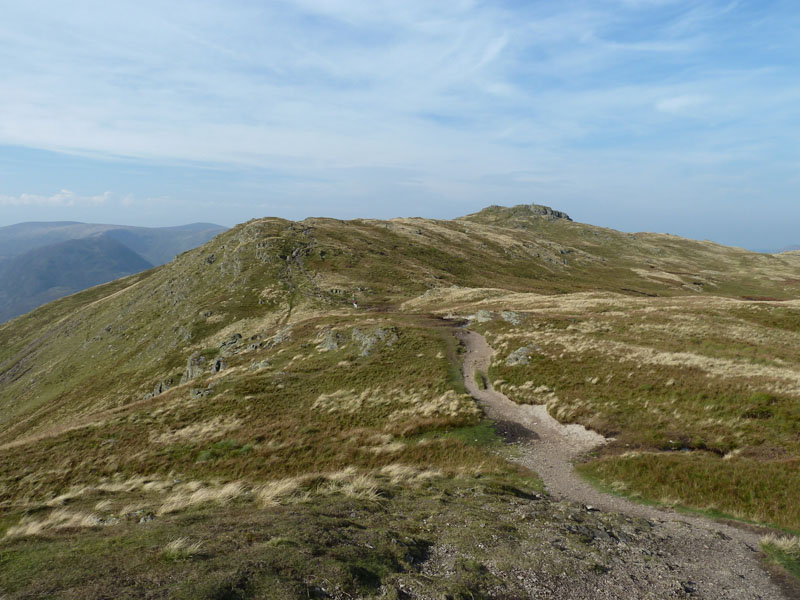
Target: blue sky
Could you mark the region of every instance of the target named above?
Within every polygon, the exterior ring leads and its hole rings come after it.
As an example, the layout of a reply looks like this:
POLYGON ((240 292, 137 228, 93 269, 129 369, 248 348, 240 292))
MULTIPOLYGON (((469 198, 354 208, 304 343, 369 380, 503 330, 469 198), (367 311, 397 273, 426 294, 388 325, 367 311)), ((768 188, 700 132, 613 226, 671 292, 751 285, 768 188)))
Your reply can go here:
POLYGON ((761 249, 800 243, 800 11, 793 1, 743 1, 597 0, 578 2, 379 0, 281 0, 60 2, 0 0, 0 226, 27 220, 72 220, 152 225, 207 221, 230 225, 261 215, 294 218, 323 215, 342 218, 412 216, 452 218, 491 204, 543 203, 568 212, 577 220, 629 231, 661 231, 761 249))

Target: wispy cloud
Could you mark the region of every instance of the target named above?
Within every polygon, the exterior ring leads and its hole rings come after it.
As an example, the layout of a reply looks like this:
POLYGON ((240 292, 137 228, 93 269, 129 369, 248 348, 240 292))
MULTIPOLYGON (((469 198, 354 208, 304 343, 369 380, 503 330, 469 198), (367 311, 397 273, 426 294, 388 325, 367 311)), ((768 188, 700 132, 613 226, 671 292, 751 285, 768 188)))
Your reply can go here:
POLYGON ((63 207, 71 207, 83 205, 98 206, 106 204, 112 195, 109 191, 102 194, 90 196, 81 196, 69 190, 61 190, 58 192, 48 196, 26 193, 21 194, 17 196, 0 195, 0 205, 7 206, 63 207))
POLYGON ((741 160, 761 161, 766 168, 798 162, 797 125, 800 120, 800 68, 793 58, 800 49, 793 28, 800 20, 790 4, 668 0, 578 0, 567 3, 459 0, 453 2, 310 0, 266 2, 154 1, 73 4, 44 0, 34 3, 6 3, 0 25, 0 143, 107 159, 134 158, 160 165, 195 164, 234 169, 263 169, 280 176, 268 190, 287 199, 351 194, 399 199, 410 187, 445 202, 503 194, 529 186, 538 193, 575 202, 582 189, 568 192, 557 183, 579 179, 590 189, 631 189, 616 166, 648 160, 643 169, 654 177, 675 179, 690 169, 741 169, 741 160), (516 176, 502 183, 505 174, 537 173, 533 178, 516 176))
MULTIPOLYGON (((627 24, 636 24, 639 5, 614 11, 570 6, 557 11, 546 5, 514 8, 465 2, 442 5, 416 1, 355 3, 306 0, 292 4, 202 3, 192 8, 148 3, 98 5, 91 11, 75 11, 60 4, 12 7, 0 28, 0 37, 6 48, 0 71, 0 111, 13 117, 0 121, 0 142, 65 151, 280 167, 371 165, 431 165, 438 157, 469 140, 472 149, 464 159, 476 162, 507 139, 500 134, 520 120, 537 123, 551 144, 570 142, 574 132, 598 131, 613 109, 643 110, 654 90, 665 85, 653 74, 638 82, 639 61, 663 73, 662 59, 641 57, 642 52, 664 56, 667 62, 695 50, 698 24, 680 36, 648 20, 647 39, 630 40, 619 34, 627 24), (584 100, 613 95, 617 89, 625 105, 596 105, 591 110, 569 111, 584 100), (457 129, 444 122, 419 124, 414 117, 424 112, 458 116, 457 129), (629 61, 631 76, 623 74, 629 61)), ((720 87, 720 76, 710 73, 694 77, 710 88, 720 87)), ((698 97, 690 83, 681 98, 698 97)), ((658 108, 669 112, 670 100, 659 100, 658 108)), ((763 77, 762 83, 775 85, 775 77, 763 77)))
POLYGON ((682 114, 688 109, 704 104, 709 100, 706 97, 694 95, 681 95, 661 99, 657 101, 655 105, 656 109, 662 112, 674 114, 682 114))

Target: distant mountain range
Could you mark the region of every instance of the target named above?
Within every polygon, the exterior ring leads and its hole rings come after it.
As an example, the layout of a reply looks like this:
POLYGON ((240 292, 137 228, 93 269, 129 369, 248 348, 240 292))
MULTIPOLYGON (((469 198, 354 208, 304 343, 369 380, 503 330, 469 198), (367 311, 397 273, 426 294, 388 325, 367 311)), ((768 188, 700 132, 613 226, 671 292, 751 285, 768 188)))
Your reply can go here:
POLYGON ((227 228, 212 224, 198 223, 174 227, 153 228, 71 222, 28 222, 0 228, 0 323, 25 313, 45 303, 90 287, 132 274, 169 262, 178 254, 204 244, 227 228))

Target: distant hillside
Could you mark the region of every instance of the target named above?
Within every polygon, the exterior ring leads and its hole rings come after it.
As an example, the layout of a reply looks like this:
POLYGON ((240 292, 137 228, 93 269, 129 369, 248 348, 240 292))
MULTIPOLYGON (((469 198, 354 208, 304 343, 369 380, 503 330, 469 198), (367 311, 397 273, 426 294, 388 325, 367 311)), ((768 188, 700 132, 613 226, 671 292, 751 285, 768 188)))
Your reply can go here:
POLYGON ((202 245, 226 229, 214 224, 195 223, 188 225, 164 228, 137 228, 121 227, 107 230, 106 235, 115 239, 139 254, 155 266, 168 262, 182 252, 202 245))
POLYGON ((168 262, 182 252, 204 244, 226 228, 214 224, 198 223, 174 227, 152 228, 70 222, 30 222, 0 228, 0 323, 60 297, 168 262))
POLYGON ((134 251, 142 255, 146 260, 154 265, 163 264, 173 259, 177 254, 205 243, 227 228, 215 224, 197 223, 180 226, 152 228, 127 226, 110 224, 95 224, 75 222, 27 222, 0 228, 0 263, 33 249, 69 240, 86 238, 100 234, 107 233, 134 251))
POLYGON ((0 321, 7 320, 53 300, 78 291, 151 268, 152 264, 118 241, 106 234, 87 238, 67 241, 31 250, 6 262, 0 273, 0 321))

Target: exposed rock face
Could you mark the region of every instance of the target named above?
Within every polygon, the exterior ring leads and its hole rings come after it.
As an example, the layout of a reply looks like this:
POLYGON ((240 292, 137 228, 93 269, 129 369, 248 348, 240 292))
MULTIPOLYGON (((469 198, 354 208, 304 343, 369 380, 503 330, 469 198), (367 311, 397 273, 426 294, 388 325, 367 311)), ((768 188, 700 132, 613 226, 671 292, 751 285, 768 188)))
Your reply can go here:
POLYGON ((527 207, 532 214, 535 215, 545 217, 549 220, 564 219, 571 222, 573 220, 565 213, 561 211, 555 210, 547 206, 532 204, 527 207))
POLYGON ((146 394, 144 398, 149 399, 158 396, 173 387, 174 383, 173 377, 168 379, 161 381, 155 385, 152 393, 146 394))
POLYGON ((271 348, 291 339, 291 332, 292 326, 288 325, 277 332, 271 339, 267 341, 265 345, 267 348, 271 348))
POLYGON ((206 360, 207 359, 198 353, 194 353, 189 358, 185 369, 182 375, 180 382, 182 384, 195 379, 204 373, 206 360))
POLYGON ((502 311, 501 314, 501 318, 505 321, 513 325, 520 325, 522 321, 521 317, 518 313, 511 311, 502 311))
POLYGON ((518 205, 511 207, 506 207, 495 205, 490 206, 476 213, 463 217, 463 219, 476 222, 499 226, 519 228, 528 228, 532 220, 557 221, 573 221, 568 215, 561 211, 555 210, 550 207, 536 204, 518 205))
POLYGON ((509 366, 524 365, 529 364, 529 355, 532 349, 528 346, 523 346, 514 351, 510 353, 506 359, 505 364, 509 366))
POLYGON ((327 330, 320 334, 319 341, 317 347, 321 352, 330 351, 334 351, 340 348, 343 341, 343 336, 339 332, 332 330, 327 330))
POLYGON ((352 340, 361 346, 360 356, 368 356, 375 345, 381 342, 390 348, 399 338, 395 328, 377 328, 370 332, 365 332, 358 328, 352 330, 352 340))
POLYGON ((240 343, 242 336, 240 333, 234 333, 231 337, 224 341, 220 345, 220 351, 224 357, 225 356, 235 354, 238 352, 240 343))
POLYGON ((484 309, 480 309, 472 318, 479 323, 483 323, 491 321, 493 317, 492 313, 484 309))

